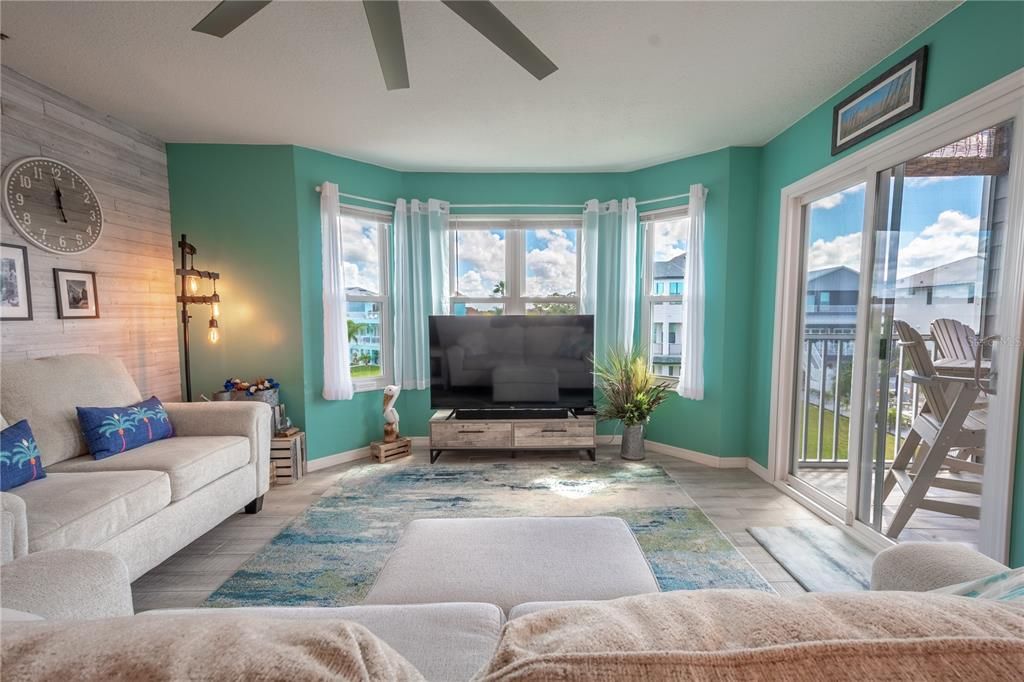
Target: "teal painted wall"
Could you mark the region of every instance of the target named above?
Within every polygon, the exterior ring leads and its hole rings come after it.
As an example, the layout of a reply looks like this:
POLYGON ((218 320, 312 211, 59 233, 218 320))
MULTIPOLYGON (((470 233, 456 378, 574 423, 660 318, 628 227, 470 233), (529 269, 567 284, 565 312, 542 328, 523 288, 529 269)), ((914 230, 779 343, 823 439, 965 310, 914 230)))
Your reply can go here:
POLYGON ((301 284, 291 146, 259 146, 167 144, 170 203, 175 240, 183 232, 198 249, 194 264, 200 269, 220 272, 218 291, 222 299, 220 323, 222 338, 216 346, 206 340, 208 311, 196 306, 193 311, 190 340, 194 400, 220 389, 225 379, 234 376, 250 379, 269 375, 282 382, 282 397, 294 422, 304 424, 302 336, 296 333, 301 324, 299 290, 301 284))
MULTIPOLYGON (((941 20, 771 141, 762 150, 756 239, 752 343, 750 411, 747 452, 762 465, 767 465, 776 269, 781 188, 828 165, 838 158, 830 156, 831 115, 833 106, 893 64, 923 45, 930 46, 924 93, 923 111, 890 128, 883 136, 943 107, 1024 66, 1024 2, 967 2, 941 20)), ((1024 563, 1024 475, 1018 475, 1015 497, 1013 559, 1015 565, 1024 563)), ((1016 457, 1018 470, 1024 472, 1024 433, 1023 429, 1016 457)), ((860 145, 878 141, 878 135, 860 145)))

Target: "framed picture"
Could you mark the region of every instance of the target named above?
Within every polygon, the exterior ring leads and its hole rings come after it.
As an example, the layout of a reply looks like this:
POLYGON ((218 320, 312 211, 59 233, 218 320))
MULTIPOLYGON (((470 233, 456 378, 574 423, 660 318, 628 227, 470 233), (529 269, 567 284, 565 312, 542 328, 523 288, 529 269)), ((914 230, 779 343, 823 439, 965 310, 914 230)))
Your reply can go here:
POLYGON ((99 318, 95 272, 60 269, 53 269, 56 295, 58 319, 99 318))
POLYGON ((0 304, 0 320, 6 321, 25 320, 33 320, 28 259, 26 247, 12 244, 0 244, 0 304))
POLYGON ((839 103, 833 111, 831 154, 835 155, 890 126, 922 110, 923 89, 927 56, 927 46, 921 48, 839 103))

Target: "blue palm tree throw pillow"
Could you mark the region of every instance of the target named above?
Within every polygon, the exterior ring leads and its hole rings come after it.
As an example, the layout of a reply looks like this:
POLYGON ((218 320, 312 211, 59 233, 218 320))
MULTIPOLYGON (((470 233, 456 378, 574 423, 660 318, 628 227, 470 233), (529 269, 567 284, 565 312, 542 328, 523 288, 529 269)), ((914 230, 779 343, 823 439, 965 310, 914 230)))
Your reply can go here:
POLYGON ((173 427, 160 400, 154 397, 126 407, 103 408, 99 407, 77 407, 78 420, 90 452, 95 459, 103 459, 155 441, 173 436, 173 427))
POLYGON ((30 481, 44 478, 45 474, 37 444, 27 421, 22 420, 0 432, 0 490, 7 491, 30 481))

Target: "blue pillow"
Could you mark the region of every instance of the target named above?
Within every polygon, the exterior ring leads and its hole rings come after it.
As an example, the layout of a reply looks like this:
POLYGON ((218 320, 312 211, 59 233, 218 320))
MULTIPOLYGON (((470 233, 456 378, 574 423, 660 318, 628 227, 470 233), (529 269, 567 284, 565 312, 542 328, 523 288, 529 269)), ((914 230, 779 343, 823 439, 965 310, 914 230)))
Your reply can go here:
POLYGON ((37 444, 27 421, 22 420, 0 432, 0 490, 6 491, 34 480, 44 478, 45 474, 37 444))
POLYGON ((95 459, 102 459, 155 441, 173 436, 173 428, 161 401, 155 397, 125 407, 102 408, 98 407, 77 407, 78 420, 90 452, 95 459))

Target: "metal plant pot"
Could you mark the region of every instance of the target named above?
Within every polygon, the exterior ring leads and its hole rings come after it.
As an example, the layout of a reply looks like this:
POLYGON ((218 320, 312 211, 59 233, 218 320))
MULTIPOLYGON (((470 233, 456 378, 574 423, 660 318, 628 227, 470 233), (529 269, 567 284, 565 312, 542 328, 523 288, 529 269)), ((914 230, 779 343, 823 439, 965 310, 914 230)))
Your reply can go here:
POLYGON ((640 424, 629 426, 624 426, 624 430, 622 435, 620 455, 622 459, 637 461, 645 459, 644 436, 644 426, 640 424))

